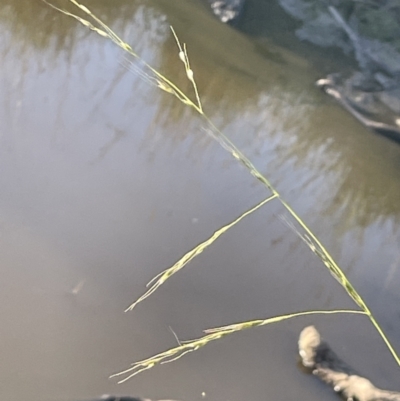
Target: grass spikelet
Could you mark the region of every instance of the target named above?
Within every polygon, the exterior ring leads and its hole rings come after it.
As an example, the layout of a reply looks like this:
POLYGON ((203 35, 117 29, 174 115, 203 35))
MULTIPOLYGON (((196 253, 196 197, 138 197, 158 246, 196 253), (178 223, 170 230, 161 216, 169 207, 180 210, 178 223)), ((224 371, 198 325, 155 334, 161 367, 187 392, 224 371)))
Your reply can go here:
POLYGON ((190 81, 194 82, 194 75, 193 70, 189 69, 187 71, 186 69, 187 76, 190 81))
POLYGON ((205 114, 203 112, 202 105, 197 87, 196 83, 194 79, 194 74, 190 66, 189 58, 187 53, 186 44, 184 44, 182 48, 182 46, 176 33, 172 26, 170 26, 170 28, 173 34, 179 50, 178 54, 180 59, 184 64, 186 72, 186 74, 188 78, 191 82, 194 90, 197 102, 198 111, 201 115, 205 114))

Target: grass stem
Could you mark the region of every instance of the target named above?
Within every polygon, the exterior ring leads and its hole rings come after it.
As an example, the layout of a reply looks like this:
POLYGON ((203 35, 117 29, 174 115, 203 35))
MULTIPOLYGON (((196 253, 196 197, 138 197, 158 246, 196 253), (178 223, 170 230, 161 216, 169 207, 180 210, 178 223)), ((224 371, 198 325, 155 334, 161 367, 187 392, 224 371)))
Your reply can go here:
POLYGON ((173 28, 171 29, 179 50, 179 57, 184 65, 187 77, 192 84, 195 95, 196 102, 194 102, 170 80, 140 58, 133 50, 130 45, 124 42, 117 34, 86 7, 75 0, 68 0, 87 15, 92 22, 60 8, 55 6, 46 0, 42 0, 54 9, 76 20, 101 36, 109 39, 132 56, 142 62, 143 68, 147 71, 145 77, 155 82, 160 89, 177 97, 181 102, 197 111, 202 118, 206 126, 205 130, 214 138, 257 179, 270 190, 271 196, 253 208, 244 213, 231 223, 219 229, 209 238, 187 253, 171 267, 158 275, 148 291, 126 310, 130 310, 150 295, 169 278, 202 252, 224 233, 246 216, 273 199, 277 199, 303 230, 305 234, 300 234, 310 248, 321 260, 353 300, 361 309, 361 311, 312 311, 300 312, 253 322, 246 322, 218 329, 208 330, 206 336, 194 341, 185 343, 178 347, 137 363, 131 368, 116 375, 129 373, 136 371, 121 381, 125 381, 130 377, 157 364, 175 360, 187 353, 196 350, 210 341, 220 338, 227 334, 250 327, 258 326, 308 314, 353 313, 366 315, 380 335, 396 361, 400 366, 400 359, 381 327, 362 298, 330 254, 306 224, 285 200, 270 182, 236 146, 231 140, 218 129, 204 111, 200 98, 199 93, 190 64, 186 46, 181 44, 173 28), (168 361, 164 359, 174 357, 168 361))

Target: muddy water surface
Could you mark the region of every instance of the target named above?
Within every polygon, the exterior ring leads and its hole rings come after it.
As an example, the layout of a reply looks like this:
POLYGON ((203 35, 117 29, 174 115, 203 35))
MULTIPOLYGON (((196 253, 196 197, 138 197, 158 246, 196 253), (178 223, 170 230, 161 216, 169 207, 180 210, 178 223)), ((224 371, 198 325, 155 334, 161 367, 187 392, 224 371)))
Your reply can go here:
MULTIPOLYGON (((207 134, 200 119, 171 96, 144 81, 135 68, 141 66, 104 39, 38 1, 20 2, 1 0, 0 7, 1 40, 0 89, 0 319, 0 395, 7 400, 76 400, 104 393, 123 393, 153 398, 220 401, 259 400, 336 400, 336 396, 297 368, 297 335, 306 324, 314 323, 342 356, 381 387, 396 389, 400 371, 369 322, 361 316, 338 316, 303 318, 237 334, 210 345, 174 363, 162 365, 120 385, 107 377, 133 362, 177 345, 170 328, 182 339, 198 338, 205 328, 308 309, 351 308, 352 302, 315 256, 280 218, 284 212, 274 200, 235 226, 131 314, 122 311, 145 291, 145 283, 203 240, 269 195, 269 191, 207 134)), ((200 1, 93 1, 86 4, 120 34, 145 59, 186 90, 190 91, 169 27, 170 23, 187 46, 206 112, 270 180, 323 241, 364 298, 400 352, 400 246, 400 147, 371 133, 312 85, 322 74, 311 61, 263 40, 263 45, 216 21, 200 1)))

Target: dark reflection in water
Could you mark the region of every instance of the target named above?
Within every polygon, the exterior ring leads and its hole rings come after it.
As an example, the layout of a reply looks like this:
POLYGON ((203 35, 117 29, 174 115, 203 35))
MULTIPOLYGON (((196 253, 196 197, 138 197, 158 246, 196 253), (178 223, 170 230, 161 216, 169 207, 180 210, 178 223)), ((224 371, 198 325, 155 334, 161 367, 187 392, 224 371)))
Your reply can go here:
MULTIPOLYGON (((400 183, 398 173, 400 165, 399 149, 367 131, 330 100, 311 85, 313 73, 307 74, 296 65, 296 74, 284 65, 272 63, 264 65, 265 75, 271 80, 264 82, 240 73, 229 75, 222 73, 221 67, 208 65, 194 54, 193 64, 200 67, 199 82, 206 111, 225 133, 236 133, 237 141, 243 141, 249 154, 258 153, 265 160, 265 153, 260 153, 260 148, 271 147, 271 153, 268 158, 273 164, 273 169, 286 168, 302 169, 306 165, 308 171, 303 174, 301 189, 306 191, 308 185, 314 185, 322 169, 325 182, 319 182, 327 191, 320 191, 323 198, 322 211, 329 217, 336 213, 345 214, 340 229, 344 232, 353 227, 366 227, 384 216, 394 219, 396 225, 399 221, 400 205, 398 201, 400 183), (307 75, 305 85, 301 74, 307 75)), ((183 125, 188 124, 188 119, 183 117, 187 110, 177 106, 164 96, 157 120, 163 125, 183 120, 183 125)), ((165 71, 170 65, 175 67, 176 53, 171 53, 173 38, 160 47, 165 71)), ((183 71, 179 77, 180 82, 186 83, 183 71)), ((185 90, 190 92, 190 85, 186 84, 185 90)), ((298 184, 294 183, 288 187, 294 189, 298 184)), ((172 68, 169 77, 175 73, 172 68)))
MULTIPOLYGON (((132 314, 121 313, 143 291, 149 279, 220 228, 267 196, 268 192, 202 130, 203 122, 192 111, 129 71, 135 62, 105 40, 38 1, 20 2, 1 0, 0 23, 2 27, 0 85, 0 271, 3 286, 0 295, 0 351, 3 363, 0 369, 2 397, 12 400, 70 400, 107 392, 130 393, 148 397, 200 400, 204 391, 206 400, 307 399, 336 398, 295 368, 297 334, 305 324, 316 323, 325 337, 380 387, 394 387, 398 381, 398 370, 379 338, 365 319, 349 317, 303 319, 237 335, 172 364, 149 371, 120 387, 106 377, 136 360, 176 345, 168 325, 182 338, 199 337, 203 328, 303 309, 351 307, 351 301, 307 248, 278 218, 282 212, 277 203, 269 204, 231 230, 132 314)), ((184 89, 190 91, 168 24, 172 24, 182 40, 186 41, 205 109, 213 120, 273 182, 322 239, 367 301, 399 350, 400 344, 398 329, 399 242, 400 148, 367 131, 312 85, 320 73, 311 62, 268 43, 262 47, 214 19, 201 1, 93 1, 84 3, 109 24, 147 60, 184 89)))

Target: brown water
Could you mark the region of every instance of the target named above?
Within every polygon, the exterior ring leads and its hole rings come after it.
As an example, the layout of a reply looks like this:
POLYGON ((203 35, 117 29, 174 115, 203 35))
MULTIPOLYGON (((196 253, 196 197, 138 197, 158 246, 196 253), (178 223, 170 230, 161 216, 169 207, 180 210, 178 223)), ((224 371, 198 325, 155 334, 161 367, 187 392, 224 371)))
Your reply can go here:
MULTIPOLYGON (((3 400, 73 400, 111 392, 188 401, 290 400, 334 400, 338 398, 312 377, 303 374, 297 367, 297 335, 306 324, 314 323, 342 356, 381 387, 397 389, 400 370, 367 319, 361 316, 308 317, 243 332, 214 343, 174 363, 157 367, 119 386, 107 377, 133 362, 177 345, 169 327, 182 339, 198 338, 204 328, 302 310, 353 307, 352 302, 315 256, 279 218, 283 211, 276 202, 268 204, 233 228, 132 313, 122 311, 145 290, 145 283, 215 231, 269 195, 268 191, 211 138, 204 133, 200 119, 171 96, 159 91, 125 67, 130 63, 114 45, 38 1, 1 0, 0 5, 1 42, 0 93, 0 276, 0 392, 3 400)), ((117 31, 146 60, 183 87, 189 89, 168 27, 171 23, 187 46, 205 109, 213 120, 275 185, 327 246, 376 315, 395 347, 400 351, 400 246, 400 147, 368 131, 312 85, 322 75, 311 62, 264 41, 263 46, 215 20, 200 1, 97 1, 85 3, 117 31)))

